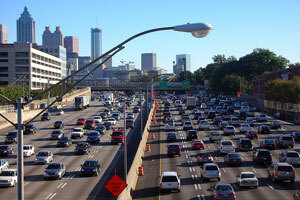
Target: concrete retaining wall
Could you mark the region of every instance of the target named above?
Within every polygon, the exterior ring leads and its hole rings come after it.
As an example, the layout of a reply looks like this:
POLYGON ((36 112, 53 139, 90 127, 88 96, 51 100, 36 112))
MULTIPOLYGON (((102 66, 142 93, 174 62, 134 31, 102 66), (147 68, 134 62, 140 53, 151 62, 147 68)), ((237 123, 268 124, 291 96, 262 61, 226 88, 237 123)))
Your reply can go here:
POLYGON ((148 137, 149 133, 149 131, 148 131, 150 126, 154 108, 152 108, 149 113, 147 122, 144 129, 142 137, 142 140, 141 140, 134 159, 131 166, 127 176, 127 186, 120 195, 119 194, 118 200, 132 200, 131 193, 131 191, 135 189, 138 178, 138 167, 141 166, 142 166, 142 158, 144 155, 145 150, 148 137))

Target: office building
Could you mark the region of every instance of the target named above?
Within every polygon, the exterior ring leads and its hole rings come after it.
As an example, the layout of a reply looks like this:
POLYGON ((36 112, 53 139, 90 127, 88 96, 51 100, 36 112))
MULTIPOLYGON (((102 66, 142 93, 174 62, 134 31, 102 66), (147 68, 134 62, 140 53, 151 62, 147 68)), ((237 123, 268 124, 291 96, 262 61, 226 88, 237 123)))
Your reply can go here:
POLYGON ((71 36, 65 36, 64 41, 64 46, 66 49, 67 53, 77 53, 79 56, 79 37, 71 36))
POLYGON ((79 56, 78 59, 78 69, 80 69, 86 65, 91 62, 91 57, 89 56, 79 56))
POLYGON ((94 60, 102 55, 102 30, 97 28, 91 28, 91 59, 94 60))
POLYGON ((157 60, 156 53, 143 53, 141 56, 141 66, 143 73, 147 73, 151 70, 152 70, 157 67, 157 60))
POLYGON ((25 42, 36 43, 35 32, 35 22, 28 11, 27 7, 25 6, 23 13, 22 12, 21 16, 17 21, 17 42, 25 42))
POLYGON ((185 70, 186 67, 186 71, 191 71, 191 55, 189 54, 179 54, 181 55, 176 55, 176 64, 173 65, 173 73, 177 75, 178 75, 185 70))
POLYGON ((0 85, 4 85, 27 84, 31 90, 34 90, 46 88, 48 80, 50 80, 50 84, 54 84, 62 79, 61 69, 62 61, 61 59, 44 52, 40 51, 37 46, 31 43, 15 43, 11 44, 0 44, 0 85))
POLYGON ((50 31, 50 27, 45 27, 45 31, 43 32, 42 39, 42 45, 45 46, 63 46, 64 48, 64 40, 63 35, 59 26, 58 26, 54 32, 53 33, 50 31))
POLYGON ((8 43, 8 29, 6 25, 0 24, 0 44, 4 44, 8 43))

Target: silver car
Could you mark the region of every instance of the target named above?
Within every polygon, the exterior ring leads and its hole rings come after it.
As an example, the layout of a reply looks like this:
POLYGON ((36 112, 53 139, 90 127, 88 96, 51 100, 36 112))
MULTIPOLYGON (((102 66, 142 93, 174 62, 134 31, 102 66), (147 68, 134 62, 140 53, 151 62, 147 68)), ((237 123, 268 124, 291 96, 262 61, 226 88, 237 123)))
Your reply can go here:
POLYGON ((220 141, 222 138, 221 133, 217 132, 211 132, 209 136, 209 140, 212 142, 216 141, 220 141))
POLYGON ((274 163, 268 167, 268 174, 269 178, 271 178, 273 182, 274 183, 280 180, 281 181, 285 181, 287 180, 292 182, 290 183, 294 183, 295 179, 295 171, 292 165, 289 165, 291 164, 280 162, 282 163, 274 163))
POLYGON ((298 152, 293 150, 289 151, 285 150, 284 149, 280 155, 279 160, 281 162, 285 162, 292 165, 299 165, 300 163, 300 157, 298 152))
POLYGON ((215 200, 234 200, 236 199, 236 195, 234 190, 230 184, 224 183, 218 183, 214 188, 213 193, 212 195, 215 200))
POLYGON ((65 175, 66 171, 66 169, 63 163, 59 162, 57 163, 50 163, 46 168, 44 172, 44 179, 52 178, 56 179, 60 179, 65 175))
POLYGON ((239 188, 246 187, 253 187, 257 188, 258 186, 258 180, 253 172, 240 172, 236 177, 237 184, 241 187, 239 188))
POLYGON ((53 156, 52 152, 47 150, 42 150, 44 151, 41 151, 36 155, 35 164, 47 164, 53 161, 53 156))
POLYGON ((205 163, 202 167, 201 178, 202 176, 203 181, 214 179, 217 179, 219 182, 221 178, 221 173, 219 168, 217 164, 213 163, 205 163))

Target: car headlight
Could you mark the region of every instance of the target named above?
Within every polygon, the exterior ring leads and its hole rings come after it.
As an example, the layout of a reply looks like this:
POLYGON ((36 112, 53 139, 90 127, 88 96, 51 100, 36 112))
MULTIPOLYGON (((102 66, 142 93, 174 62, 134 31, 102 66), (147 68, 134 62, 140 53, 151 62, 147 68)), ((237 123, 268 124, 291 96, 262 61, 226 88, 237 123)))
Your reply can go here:
POLYGON ((44 172, 44 175, 48 175, 48 173, 44 172))
POLYGON ((97 171, 96 167, 94 170, 93 168, 93 171, 97 171))

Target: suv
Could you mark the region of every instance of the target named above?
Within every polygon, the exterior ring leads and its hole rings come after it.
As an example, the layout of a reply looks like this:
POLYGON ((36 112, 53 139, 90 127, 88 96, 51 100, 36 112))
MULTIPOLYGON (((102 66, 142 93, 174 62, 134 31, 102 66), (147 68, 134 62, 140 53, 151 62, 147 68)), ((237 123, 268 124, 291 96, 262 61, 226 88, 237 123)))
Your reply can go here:
POLYGON ((34 124, 30 124, 25 126, 24 134, 33 134, 37 132, 36 126, 34 124))
POLYGON ((98 174, 100 171, 101 167, 98 161, 99 160, 85 160, 85 161, 81 166, 80 174, 81 176, 86 175, 93 175, 98 176, 98 174))
POLYGON ((292 136, 287 136, 281 135, 277 137, 276 142, 276 143, 279 148, 283 148, 287 147, 287 148, 289 147, 293 148, 295 143, 294 140, 292 136))
POLYGON ((253 151, 253 161, 257 163, 270 164, 272 163, 272 156, 269 150, 265 149, 255 149, 257 150, 253 151))
POLYGON ((53 162, 53 153, 51 151, 45 150, 40 151, 36 156, 35 163, 36 164, 50 164, 48 163, 53 162))
POLYGON ((167 146, 167 152, 168 156, 172 156, 177 155, 181 156, 181 145, 180 147, 179 143, 172 143, 168 145, 167 146))
POLYGON ((92 143, 100 143, 101 139, 101 136, 99 132, 97 131, 92 131, 88 134, 87 138, 87 142, 92 143))
POLYGON ((224 135, 231 135, 231 134, 235 135, 235 128, 232 126, 226 126, 224 130, 224 135))
POLYGON ((126 119, 126 128, 132 128, 133 130, 134 126, 134 121, 129 119, 126 119))
POLYGON ((187 138, 187 141, 190 141, 194 139, 197 140, 198 139, 197 132, 196 130, 188 130, 187 136, 186 140, 187 138))
POLYGON ((214 119, 212 118, 216 117, 216 112, 214 111, 209 111, 208 114, 208 119, 214 119))
POLYGON ((284 181, 288 180, 292 182, 290 183, 294 183, 296 174, 294 169, 293 166, 287 163, 282 163, 278 162, 280 163, 274 163, 270 166, 268 168, 268 177, 272 179, 273 183, 277 182, 279 180, 284 181))
POLYGON ((261 122, 267 122, 268 120, 266 114, 258 114, 256 117, 256 121, 261 122))
POLYGON ((201 120, 199 124, 199 130, 211 129, 210 128, 210 123, 206 120, 201 120))
POLYGON ((45 121, 48 120, 48 122, 51 118, 51 114, 48 112, 44 113, 43 113, 41 117, 41 121, 45 121))
POLYGON ((221 173, 219 168, 217 164, 213 163, 205 163, 202 167, 201 177, 203 180, 204 181, 212 179, 217 179, 219 182, 221 178, 221 173))
POLYGON ((239 149, 242 151, 243 150, 247 151, 251 151, 253 150, 253 146, 251 140, 247 138, 240 138, 238 142, 239 149))
POLYGON ((261 134, 270 134, 270 130, 269 126, 265 125, 262 125, 258 127, 258 133, 261 134))
POLYGON ((189 130, 193 129, 193 125, 191 121, 185 121, 183 126, 183 130, 189 130))
POLYGON ((285 162, 292 165, 299 165, 300 163, 300 156, 298 152, 296 151, 289 151, 283 150, 281 154, 280 153, 279 161, 281 162, 285 162))
POLYGON ((276 144, 274 139, 268 139, 267 138, 263 139, 260 143, 260 147, 265 149, 274 150, 276 148, 276 144))
POLYGON ((176 191, 180 192, 180 188, 181 184, 180 183, 180 179, 176 172, 172 171, 168 172, 163 172, 161 177, 159 186, 161 191, 166 190, 178 190, 176 191))
POLYGON ((114 129, 112 134, 111 137, 111 144, 116 144, 120 143, 124 144, 124 130, 122 129, 114 129))
POLYGON ((5 144, 17 143, 17 131, 12 131, 8 132, 8 133, 5 138, 5 144))

